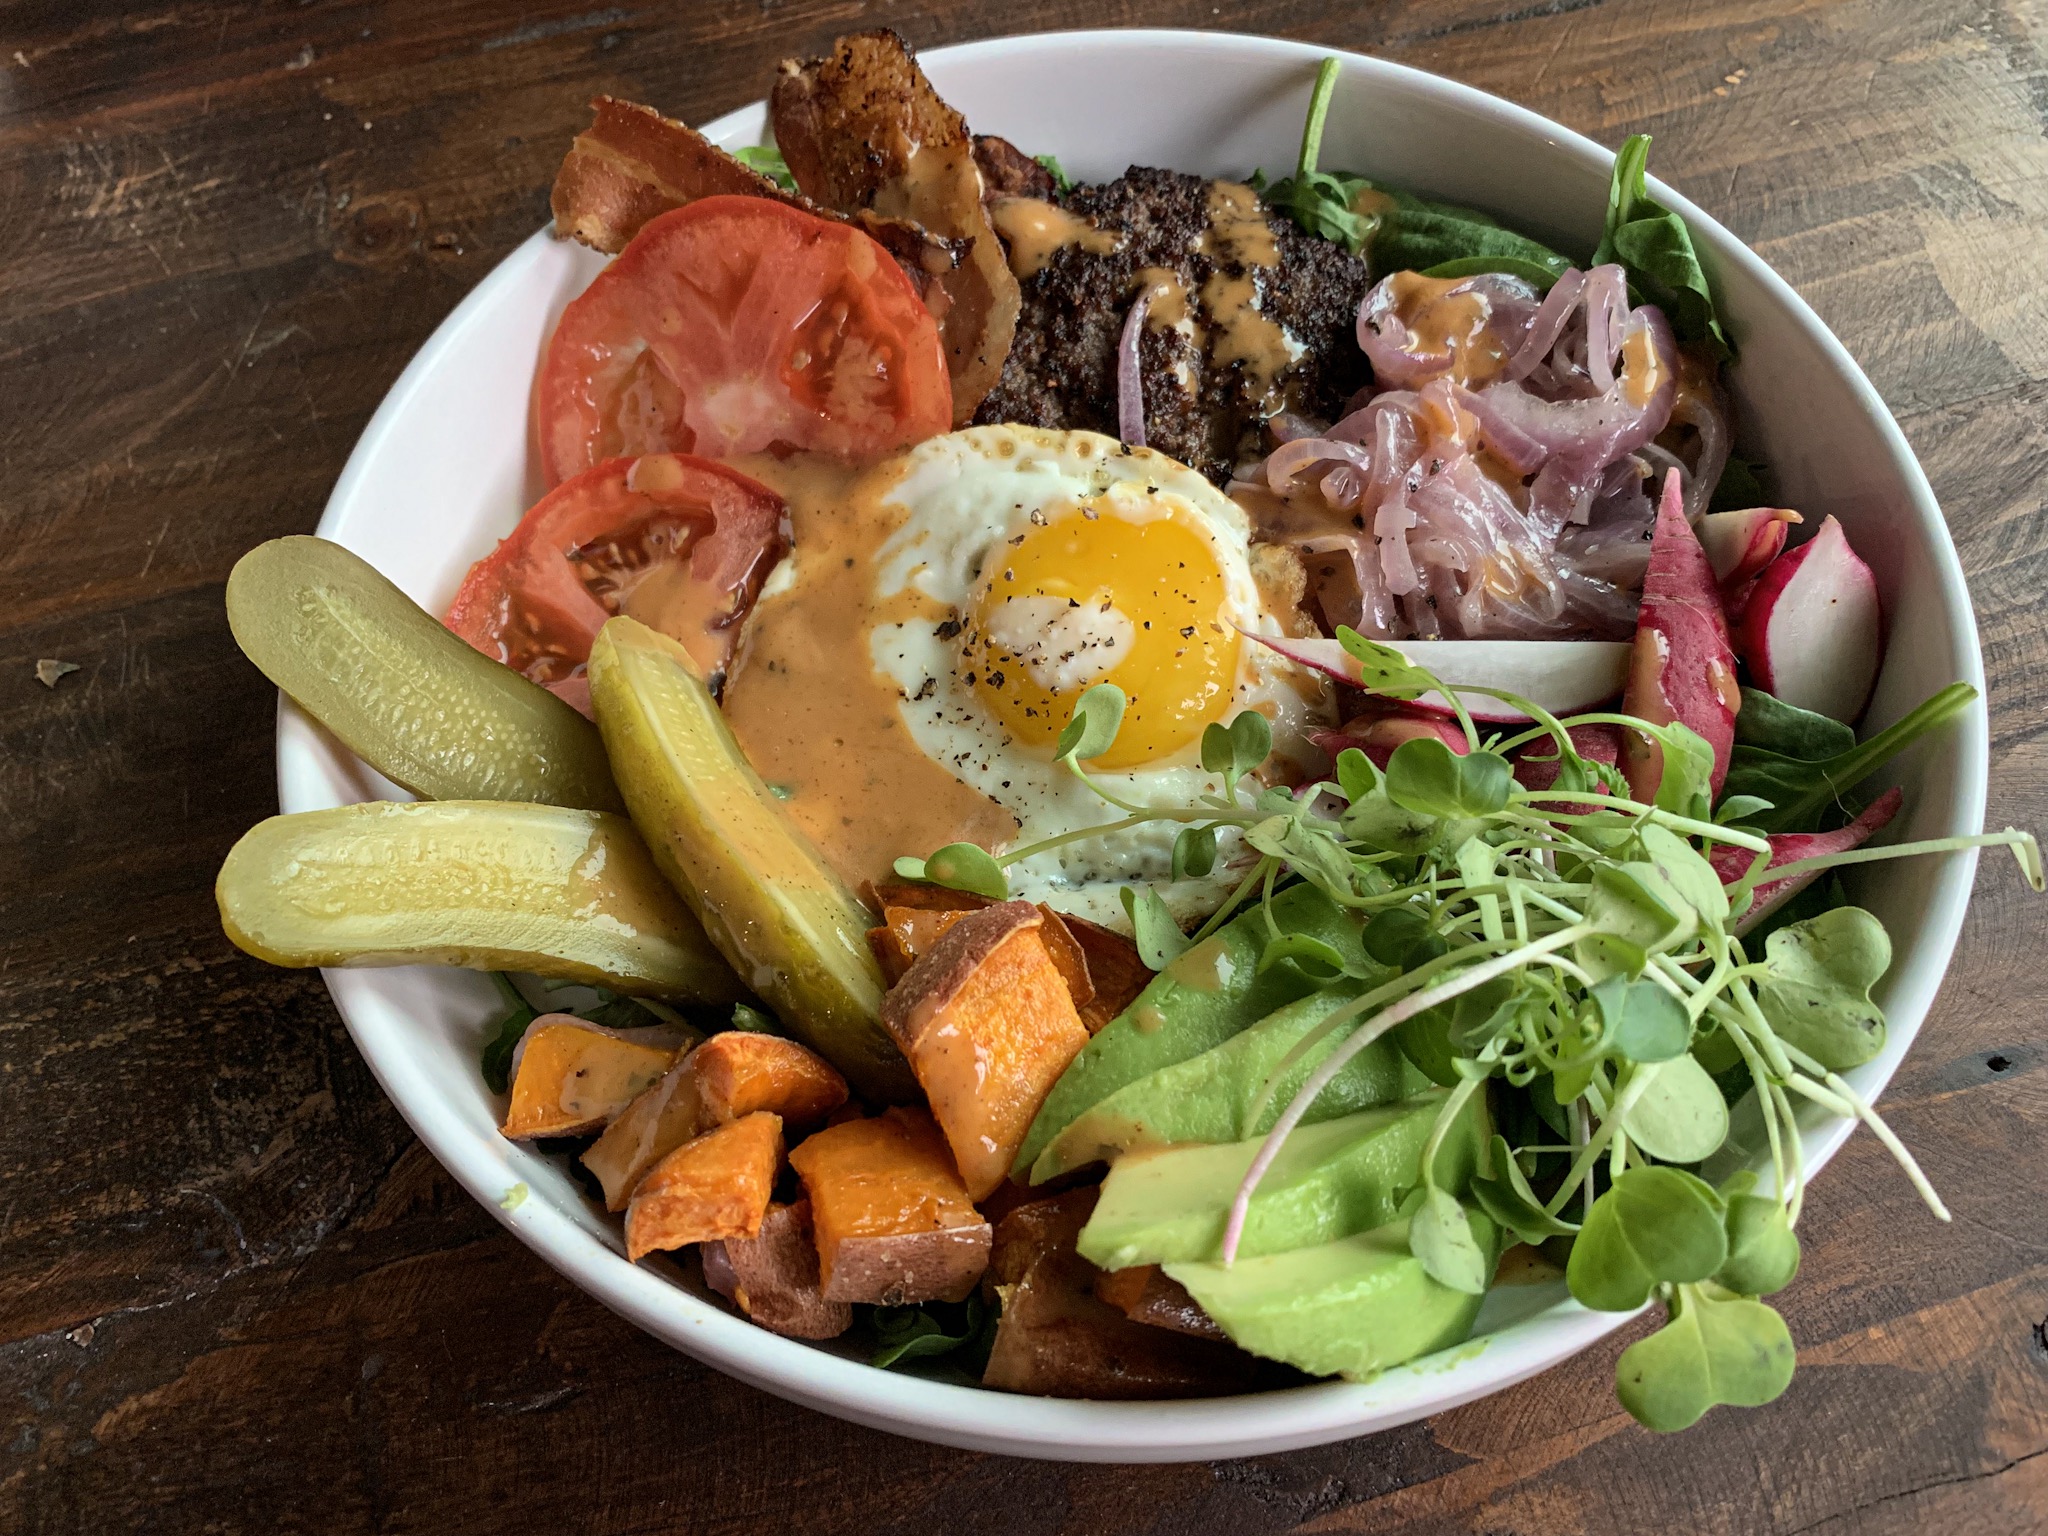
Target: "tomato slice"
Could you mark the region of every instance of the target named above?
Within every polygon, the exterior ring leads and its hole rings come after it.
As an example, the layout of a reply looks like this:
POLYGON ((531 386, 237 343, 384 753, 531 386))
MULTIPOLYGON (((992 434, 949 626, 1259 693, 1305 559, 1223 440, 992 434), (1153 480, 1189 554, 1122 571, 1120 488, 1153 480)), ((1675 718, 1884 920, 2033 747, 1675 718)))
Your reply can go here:
POLYGON ((765 199, 716 195, 655 217, 564 312, 548 345, 535 386, 535 419, 544 473, 554 484, 613 456, 678 450, 722 458, 780 446, 864 463, 951 427, 951 390, 937 325, 899 265, 866 233, 765 199))
POLYGON ((611 458, 558 486, 527 512, 511 535, 471 568, 446 613, 446 626, 477 649, 577 702, 591 644, 607 618, 625 612, 681 642, 715 682, 722 676, 742 622, 765 578, 790 546, 786 506, 770 489, 724 465, 684 454, 611 458))

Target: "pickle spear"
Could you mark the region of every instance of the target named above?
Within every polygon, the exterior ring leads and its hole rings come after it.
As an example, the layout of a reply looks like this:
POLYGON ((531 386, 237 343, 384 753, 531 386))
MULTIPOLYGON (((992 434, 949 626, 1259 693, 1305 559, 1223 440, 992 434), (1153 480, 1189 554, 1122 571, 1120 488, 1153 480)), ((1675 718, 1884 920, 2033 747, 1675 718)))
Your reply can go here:
POLYGON ((589 674, 595 715, 626 803, 658 864, 688 901, 714 943, 742 977, 804 1041, 833 1063, 870 1100, 908 1102, 918 1095, 907 1065, 878 1019, 884 984, 864 934, 872 921, 865 908, 818 856, 747 761, 683 647, 628 617, 608 620, 591 651, 589 674))
POLYGON ((242 650, 274 683, 366 762, 423 799, 516 801, 615 811, 623 809, 595 728, 570 706, 510 668, 472 649, 353 552, 324 539, 296 535, 266 542, 243 556, 229 576, 226 603, 231 629, 242 650))
POLYGON ((215 889, 224 928, 232 943, 260 959, 282 966, 370 966, 433 963, 488 970, 516 970, 642 995, 715 1003, 741 1000, 747 993, 654 865, 630 822, 623 815, 527 804, 453 801, 425 803, 374 802, 270 818, 243 835, 223 864, 215 889))

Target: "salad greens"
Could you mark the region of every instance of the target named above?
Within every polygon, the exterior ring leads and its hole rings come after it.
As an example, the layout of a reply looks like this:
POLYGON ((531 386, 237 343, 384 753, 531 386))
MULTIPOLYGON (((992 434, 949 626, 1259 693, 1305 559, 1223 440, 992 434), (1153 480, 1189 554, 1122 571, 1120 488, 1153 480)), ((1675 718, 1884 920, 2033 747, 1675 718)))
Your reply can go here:
MULTIPOLYGON (((620 1030, 666 1025, 698 1040, 703 1033, 675 1008, 656 999, 625 996, 579 983, 538 981, 543 990, 558 991, 570 988, 590 994, 594 1001, 572 1008, 550 1009, 603 1028, 620 1030)), ((540 1014, 509 973, 493 971, 492 978, 506 1007, 480 1051, 480 1075, 493 1093, 509 1091, 512 1063, 521 1039, 540 1014)), ((755 1012, 743 1004, 734 1006, 736 1026, 739 1014, 755 1012)), ((753 1027, 770 1028, 766 1022, 753 1027)))
MULTIPOLYGON (((1106 683, 1083 693, 1060 741, 1060 761, 1122 818, 996 855, 947 848, 899 872, 1002 898, 1009 866, 1052 846, 1150 821, 1177 823, 1206 839, 1204 856, 1246 870, 1232 897, 1193 938, 1183 936, 1153 892, 1129 898, 1146 963, 1159 965, 1246 910, 1264 922, 1262 966, 1295 966, 1331 1005, 1270 1070, 1267 1092, 1337 1035, 1273 1124, 1233 1200, 1220 1260, 1233 1263, 1254 1191, 1318 1097, 1359 1053, 1390 1033, 1422 1071, 1447 1087, 1410 1194, 1409 1251, 1439 1285, 1474 1295, 1488 1288, 1490 1247, 1465 1203, 1437 1181, 1437 1149, 1474 1095, 1490 1094, 1496 1126, 1521 1128, 1519 1143, 1497 1134, 1468 1196, 1481 1214, 1527 1243, 1570 1239, 1567 1284, 1583 1305, 1610 1311, 1661 1303, 1665 1325, 1622 1355, 1616 1389, 1628 1410, 1654 1429, 1680 1429, 1713 1405, 1768 1402, 1789 1381, 1794 1353, 1782 1320, 1761 1298, 1795 1273, 1804 1176, 1795 1110, 1802 1102, 1870 1125, 1939 1219, 1948 1213, 1911 1156, 1841 1073, 1877 1053, 1885 1024, 1869 990, 1890 964, 1890 943, 1871 914, 1849 906, 1780 928, 1754 953, 1735 932, 1771 853, 1755 823, 1798 825, 1897 748, 1952 716, 1971 692, 1949 688, 1870 743, 1842 750, 1839 732, 1782 706, 1761 706, 1749 740, 1746 777, 1721 799, 1746 825, 1714 819, 1707 745, 1688 728, 1599 713, 1562 720, 1506 691, 1477 688, 1528 715, 1530 728, 1485 736, 1458 702, 1465 754, 1430 736, 1401 743, 1381 770, 1354 747, 1339 754, 1334 782, 1262 788, 1249 776, 1271 744, 1262 718, 1249 713, 1208 731, 1202 761, 1230 790, 1173 807, 1132 804, 1095 782, 1084 765, 1115 741, 1125 699, 1106 683), (1667 766, 1653 804, 1633 800, 1619 770, 1579 755, 1572 726, 1619 721, 1657 741, 1667 766), (1725 1083, 1754 1094, 1769 1148, 1766 1178, 1743 1172, 1713 1187, 1696 1170, 1726 1144, 1730 1121, 1725 1083), (1275 892, 1311 885, 1364 924, 1358 955, 1292 929, 1275 892), (1517 783, 1508 753, 1536 743, 1559 758, 1556 783, 1538 792, 1517 783), (1706 854, 1718 846, 1752 854, 1746 874, 1725 886, 1706 854), (1801 763, 1797 785, 1769 776, 1778 761, 1801 763)), ((1791 872, 1982 846, 2010 846, 2034 890, 2048 888, 2032 836, 2006 832, 1838 852, 1768 869, 1771 880, 1791 872)), ((1339 629, 1371 692, 1402 700, 1456 694, 1394 649, 1339 629)))
POLYGON ((978 1377, 992 1347, 997 1314, 976 1293, 959 1303, 929 1302, 918 1305, 873 1307, 868 1320, 878 1346, 868 1362, 877 1368, 890 1368, 910 1361, 957 1354, 957 1363, 978 1377))
MULTIPOLYGON (((1574 264, 1565 255, 1503 226, 1480 210, 1427 200, 1351 173, 1319 169, 1321 142, 1341 65, 1335 57, 1323 60, 1312 92, 1295 174, 1268 186, 1253 177, 1269 204, 1287 213, 1302 229, 1368 255, 1374 274, 1411 269, 1432 277, 1454 278, 1495 271, 1517 276, 1545 289, 1574 264)), ((1636 302, 1655 303, 1667 313, 1679 341, 1702 348, 1716 361, 1732 358, 1734 350, 1721 324, 1713 295, 1683 218, 1648 195, 1645 172, 1650 136, 1633 134, 1616 154, 1603 235, 1588 264, 1620 263, 1636 302)), ((1737 478, 1754 485, 1754 473, 1742 464, 1737 478)), ((1755 506, 1759 497, 1729 503, 1755 506)))
POLYGON ((1053 180, 1056 188, 1062 194, 1071 192, 1075 184, 1065 171, 1058 157, 1052 154, 1041 154, 1034 157, 1037 163, 1049 173, 1053 180))
POLYGON ((1808 832, 1820 829, 1824 816, 1837 808, 1842 798, 1898 752, 1957 717, 1976 697, 1975 688, 1959 681, 1940 690, 1894 724, 1859 744, 1849 728, 1827 717, 1800 710, 1759 691, 1745 687, 1724 795, 1768 801, 1766 809, 1747 811, 1741 823, 1766 832, 1808 832))
POLYGON ((786 191, 797 191, 795 179, 778 147, 774 145, 745 146, 732 152, 733 156, 746 168, 767 177, 786 191))

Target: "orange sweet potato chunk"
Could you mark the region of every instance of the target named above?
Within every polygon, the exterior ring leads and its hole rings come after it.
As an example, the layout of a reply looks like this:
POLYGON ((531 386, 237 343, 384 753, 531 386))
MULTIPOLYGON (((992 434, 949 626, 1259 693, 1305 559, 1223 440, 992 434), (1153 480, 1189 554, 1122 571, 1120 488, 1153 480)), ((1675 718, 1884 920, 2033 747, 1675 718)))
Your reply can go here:
POLYGON ((1070 991, 1042 936, 1043 915, 1028 902, 996 904, 959 917, 885 996, 882 1019, 910 1063, 945 1133, 970 1196, 979 1201, 1000 1185, 1046 1093, 1090 1038, 1076 1011, 1070 991))
POLYGON ((707 1284, 759 1325, 787 1336, 813 1339, 832 1338, 846 1331, 852 1321, 851 1304, 825 1299, 821 1288, 819 1264, 808 1201, 800 1200, 790 1205, 771 1205, 756 1236, 706 1243, 700 1252, 707 1284))
POLYGON ((679 1056, 679 1050, 616 1037, 570 1015, 547 1015, 530 1025, 523 1041, 502 1134, 515 1139, 581 1134, 605 1126, 669 1069, 679 1056))
POLYGON ((608 1210, 624 1210, 637 1182, 654 1163, 699 1133, 757 1111, 771 1111, 792 1127, 804 1129, 823 1120, 848 1099, 845 1079, 826 1062, 796 1042, 767 1034, 733 1031, 713 1035, 625 1108, 581 1158, 604 1187, 608 1210))
POLYGON ((822 1294, 826 1300, 898 1305, 930 1300, 961 1300, 974 1289, 987 1262, 992 1229, 967 1196, 945 1141, 923 1110, 892 1108, 877 1118, 845 1121, 815 1134, 797 1146, 789 1157, 808 1195, 820 1267, 822 1294))
POLYGON ((635 1189, 627 1210, 625 1226, 629 1258, 635 1261, 651 1251, 672 1250, 690 1243, 756 1236, 766 1213, 784 1149, 779 1118, 772 1113, 758 1112, 708 1131, 675 1149, 653 1166, 635 1189))

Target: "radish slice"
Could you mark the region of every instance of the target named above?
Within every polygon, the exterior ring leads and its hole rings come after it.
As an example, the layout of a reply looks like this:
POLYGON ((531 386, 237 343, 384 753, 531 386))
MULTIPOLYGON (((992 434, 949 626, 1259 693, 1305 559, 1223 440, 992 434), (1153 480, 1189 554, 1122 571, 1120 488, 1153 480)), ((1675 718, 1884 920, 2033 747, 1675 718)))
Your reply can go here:
MULTIPOLYGON (((1846 851, 1862 844, 1893 819, 1903 803, 1902 790, 1893 786, 1850 823, 1831 832, 1807 834, 1773 834, 1768 837, 1771 849, 1764 873, 1773 865, 1788 865, 1808 858, 1846 851)), ((1778 880, 1763 879, 1754 889, 1751 904, 1735 928, 1739 936, 1818 878, 1819 870, 1778 880)), ((1711 849, 1708 858, 1724 885, 1734 885, 1746 875, 1755 856, 1748 850, 1722 844, 1711 849)))
MULTIPOLYGON (((1646 572, 1625 702, 1626 713, 1655 725, 1681 723, 1701 736, 1714 750, 1711 786, 1717 795, 1727 772, 1740 696, 1735 676, 1735 658, 1713 569, 1684 513, 1682 487, 1677 470, 1666 476, 1646 572)), ((1663 773, 1662 749, 1647 735, 1631 731, 1624 741, 1623 766, 1634 798, 1652 803, 1663 773)))
MULTIPOLYGON (((1484 686, 1514 693, 1557 716, 1583 712, 1619 696, 1626 681, 1630 647, 1626 641, 1401 641, 1389 645, 1454 689, 1476 723, 1518 724, 1531 718, 1499 700, 1464 690, 1484 686)), ((1252 634, 1252 638, 1302 665, 1356 688, 1364 676, 1356 660, 1335 639, 1308 639, 1252 634)), ((1449 701, 1434 691, 1414 701, 1423 707, 1449 712, 1449 701)))
POLYGON ((1703 515, 1694 528, 1725 598, 1765 569, 1782 552, 1791 526, 1802 521, 1798 512, 1782 508, 1755 508, 1703 515))
POLYGON ((1868 566, 1855 554, 1837 520, 1830 515, 1812 540, 1781 555, 1758 579, 1745 607, 1737 644, 1756 684, 1786 703, 1852 724, 1862 713, 1874 683, 1881 654, 1881 615, 1875 579, 1868 566))
POLYGON ((1443 742, 1454 754, 1465 755, 1470 747, 1462 727, 1447 715, 1390 714, 1376 717, 1354 717, 1338 729, 1315 732, 1311 739, 1333 757, 1350 746, 1362 750, 1377 767, 1385 770, 1395 749, 1410 739, 1433 737, 1443 742))

